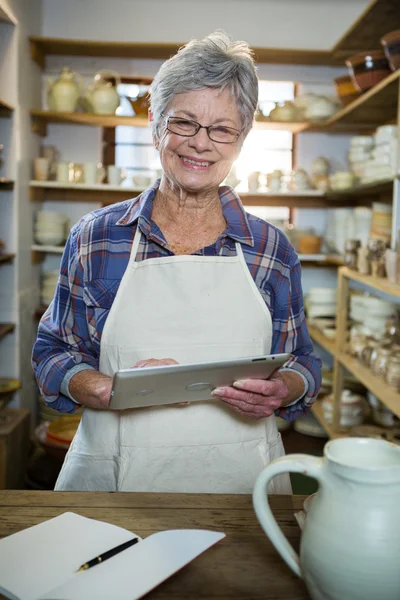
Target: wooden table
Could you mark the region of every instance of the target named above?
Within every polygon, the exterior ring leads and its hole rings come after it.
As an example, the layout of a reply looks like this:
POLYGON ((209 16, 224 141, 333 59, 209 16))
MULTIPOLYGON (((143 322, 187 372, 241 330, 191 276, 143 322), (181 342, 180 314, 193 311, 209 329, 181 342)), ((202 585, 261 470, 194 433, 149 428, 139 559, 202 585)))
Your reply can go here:
MULTIPOLYGON (((237 599, 244 600, 308 600, 309 596, 302 581, 292 573, 267 539, 256 518, 250 496, 242 495, 128 493, 24 491, 0 491, 0 538, 36 524, 67 511, 72 511, 84 516, 106 521, 123 527, 145 537, 157 531, 176 528, 202 528, 226 532, 226 538, 210 549, 148 595, 150 599, 193 600, 237 599)), ((270 498, 273 511, 287 538, 298 549, 300 530, 293 516, 294 511, 301 509, 305 497, 275 496, 270 498)))

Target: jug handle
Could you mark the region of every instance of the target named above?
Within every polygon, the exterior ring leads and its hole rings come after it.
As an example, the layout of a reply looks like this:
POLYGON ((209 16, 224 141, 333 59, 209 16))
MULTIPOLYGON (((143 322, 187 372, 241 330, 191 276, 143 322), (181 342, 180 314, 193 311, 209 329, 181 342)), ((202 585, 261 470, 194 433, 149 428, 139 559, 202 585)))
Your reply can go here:
POLYGON ((104 69, 99 71, 99 74, 102 75, 110 76, 110 75, 115 79, 116 83, 116 89, 121 83, 121 79, 119 74, 115 71, 111 69, 104 69))
POLYGON ((324 480, 323 473, 324 459, 302 454, 291 454, 290 456, 286 456, 276 459, 263 470, 258 477, 253 492, 253 505, 258 519, 266 534, 282 557, 295 574, 303 579, 299 556, 294 550, 282 532, 274 517, 268 502, 268 497, 267 486, 271 479, 277 475, 289 472, 301 473, 315 478, 320 482, 324 480))

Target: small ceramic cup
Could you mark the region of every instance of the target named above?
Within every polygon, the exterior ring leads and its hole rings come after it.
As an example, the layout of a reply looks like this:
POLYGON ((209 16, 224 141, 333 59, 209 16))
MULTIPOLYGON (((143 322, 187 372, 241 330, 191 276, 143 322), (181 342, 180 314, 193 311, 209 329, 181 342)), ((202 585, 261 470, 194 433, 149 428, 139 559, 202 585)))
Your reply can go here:
POLYGON ((35 180, 44 181, 48 180, 49 176, 50 166, 50 162, 48 158, 43 157, 39 157, 34 159, 34 174, 35 180))

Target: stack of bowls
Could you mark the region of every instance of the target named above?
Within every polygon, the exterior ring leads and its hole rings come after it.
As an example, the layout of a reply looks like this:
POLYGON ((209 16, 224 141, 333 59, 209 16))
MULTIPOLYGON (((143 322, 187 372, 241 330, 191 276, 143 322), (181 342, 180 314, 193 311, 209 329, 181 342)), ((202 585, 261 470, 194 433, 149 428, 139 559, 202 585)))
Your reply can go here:
POLYGON ((58 280, 59 275, 58 271, 50 271, 42 274, 41 287, 41 304, 48 306, 51 302, 54 296, 55 291, 58 280))
MULTIPOLYGON (((341 396, 340 417, 340 427, 351 427, 359 425, 363 423, 367 408, 367 404, 364 396, 360 394, 357 394, 347 389, 343 389, 341 396)), ((325 419, 328 423, 332 423, 333 419, 333 397, 332 395, 325 397, 322 401, 322 405, 325 419)))
POLYGON ((67 215, 53 211, 39 211, 36 213, 35 236, 35 240, 38 244, 55 246, 63 244, 65 242, 66 238, 68 223, 67 215))
POLYGON ((396 125, 384 125, 377 128, 374 138, 375 140, 375 145, 372 151, 370 159, 366 162, 366 168, 363 180, 365 183, 385 179, 390 179, 396 176, 397 156, 397 145, 398 131, 396 125))
POLYGON ((336 288, 318 287, 310 288, 310 289, 305 302, 308 316, 312 318, 317 317, 336 317, 336 295, 337 291, 336 288))
POLYGON ((374 147, 375 141, 373 136, 353 136, 350 141, 350 149, 348 155, 349 166, 352 173, 361 180, 363 180, 365 173, 367 163, 370 159, 374 147))
POLYGON ((392 227, 392 205, 379 202, 373 202, 372 207, 370 238, 384 240, 385 244, 390 244, 392 227))
POLYGON ((389 317, 396 313, 396 304, 372 296, 368 296, 361 294, 351 294, 350 299, 350 309, 349 313, 350 319, 362 325, 361 329, 358 327, 358 332, 364 335, 368 335, 376 339, 380 339, 386 335, 386 323, 389 317))

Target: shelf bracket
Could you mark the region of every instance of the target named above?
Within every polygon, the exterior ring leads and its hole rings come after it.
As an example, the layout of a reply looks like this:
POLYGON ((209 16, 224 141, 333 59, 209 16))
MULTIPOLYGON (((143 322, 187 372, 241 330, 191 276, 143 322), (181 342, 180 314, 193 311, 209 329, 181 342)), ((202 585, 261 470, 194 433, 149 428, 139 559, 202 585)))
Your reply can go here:
POLYGON ((46 137, 47 133, 47 124, 41 120, 34 116, 32 116, 32 132, 41 136, 42 137, 46 137))
POLYGON ((30 40, 30 52, 32 60, 38 64, 41 69, 44 69, 45 65, 45 56, 43 51, 38 44, 36 40, 30 40))
POLYGON ((33 250, 31 252, 31 264, 39 264, 43 263, 45 257, 45 253, 40 252, 33 250))

